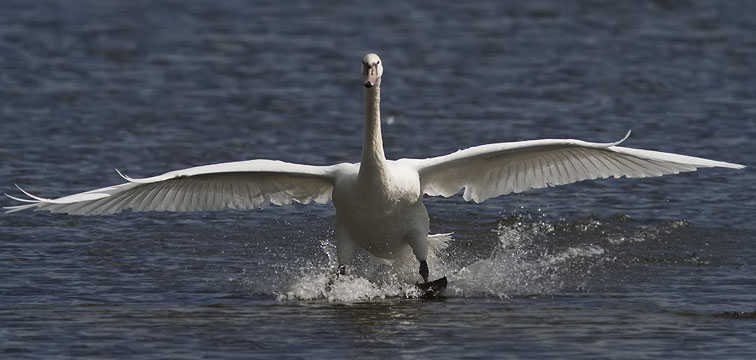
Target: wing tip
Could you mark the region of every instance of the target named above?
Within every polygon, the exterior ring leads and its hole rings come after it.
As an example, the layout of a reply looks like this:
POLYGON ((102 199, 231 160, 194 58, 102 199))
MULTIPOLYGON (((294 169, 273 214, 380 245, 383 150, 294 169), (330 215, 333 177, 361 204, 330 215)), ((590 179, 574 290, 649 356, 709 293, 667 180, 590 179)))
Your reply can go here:
POLYGON ((690 171, 694 171, 698 168, 728 168, 732 169, 741 170, 746 168, 746 166, 741 164, 733 163, 722 161, 713 160, 702 158, 693 158, 698 160, 702 160, 702 163, 692 164, 695 168, 690 171))
MULTIPOLYGON (((14 184, 19 191, 20 191, 27 196, 32 199, 36 202, 41 202, 46 201, 49 199, 42 198, 34 195, 28 192, 22 188, 17 184, 14 184)), ((24 202, 28 202, 31 200, 23 200, 15 198, 14 200, 16 200, 24 202)))
POLYGON ((16 212, 35 207, 38 205, 36 204, 26 204, 26 205, 6 206, 2 208, 5 212, 7 214, 16 212))
POLYGON ((741 170, 747 168, 747 166, 745 165, 734 163, 722 162, 718 162, 720 163, 716 166, 719 167, 729 168, 741 170))
POLYGON ((4 193, 5 196, 15 201, 27 203, 37 203, 41 202, 39 200, 25 199, 24 199, 4 193))
POLYGON ((25 195, 29 197, 29 199, 25 199, 20 197, 14 196, 7 193, 3 193, 6 197, 12 200, 20 202, 25 204, 20 205, 6 206, 1 208, 7 213, 11 213, 21 211, 26 209, 38 207, 47 200, 43 198, 33 195, 26 191, 17 184, 14 184, 18 190, 22 192, 25 195))

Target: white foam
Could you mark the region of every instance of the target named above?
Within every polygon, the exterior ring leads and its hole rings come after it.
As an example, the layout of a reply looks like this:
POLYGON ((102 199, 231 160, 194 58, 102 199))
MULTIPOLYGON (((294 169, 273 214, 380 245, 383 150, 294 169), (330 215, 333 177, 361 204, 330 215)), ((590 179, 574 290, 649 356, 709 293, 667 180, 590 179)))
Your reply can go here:
MULTIPOLYGON (((549 295, 560 291, 578 289, 585 285, 581 275, 572 273, 571 262, 604 256, 607 251, 599 245, 589 244, 568 247, 556 253, 542 253, 545 246, 534 246, 554 235, 554 226, 548 222, 539 221, 532 223, 518 222, 514 224, 500 226, 498 230, 498 244, 488 257, 462 263, 454 255, 446 253, 446 249, 440 249, 430 263, 431 275, 448 275, 449 287, 443 294, 448 297, 489 297, 506 298, 516 296, 549 295)), ((349 276, 336 277, 332 275, 336 266, 335 246, 331 240, 323 240, 320 244, 330 263, 323 268, 310 268, 302 271, 288 287, 276 293, 280 301, 293 300, 325 300, 333 302, 354 302, 373 301, 396 298, 417 297, 416 289, 412 284, 419 280, 416 261, 412 260, 395 262, 385 261, 361 261, 359 266, 351 266, 349 276)))
POLYGON ((349 303, 382 300, 392 298, 416 298, 420 292, 413 286, 404 282, 393 279, 389 281, 372 281, 366 278, 352 275, 342 276, 336 276, 326 271, 314 274, 306 274, 297 279, 286 292, 277 295, 278 301, 295 300, 326 300, 330 302, 336 302, 349 303))

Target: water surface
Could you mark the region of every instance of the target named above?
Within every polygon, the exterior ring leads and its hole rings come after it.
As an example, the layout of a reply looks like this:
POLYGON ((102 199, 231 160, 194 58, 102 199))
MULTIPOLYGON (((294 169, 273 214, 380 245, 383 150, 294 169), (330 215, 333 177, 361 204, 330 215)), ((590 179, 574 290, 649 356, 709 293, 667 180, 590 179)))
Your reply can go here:
MULTIPOLYGON (((578 138, 591 141, 615 141, 632 129, 627 146, 686 154, 751 165, 756 133, 756 6, 749 1, 520 2, 479 1, 447 6, 436 2, 385 2, 378 6, 333 2, 221 1, 10 1, 0 4, 0 187, 15 195, 14 182, 40 196, 55 197, 121 182, 115 167, 136 178, 207 163, 263 158, 313 164, 359 161, 362 129, 362 92, 358 74, 362 55, 377 51, 386 65, 382 93, 386 153, 389 158, 434 156, 485 143, 541 138, 578 138)), ((716 169, 652 179, 600 180, 492 199, 481 204, 465 203, 460 197, 427 199, 433 233, 454 232, 454 242, 431 266, 432 273, 449 275, 450 285, 441 301, 405 299, 415 268, 392 270, 359 252, 351 276, 324 291, 334 263, 333 208, 319 205, 205 213, 128 213, 100 218, 29 212, 0 215, 0 352, 11 358, 243 358, 268 356, 302 358, 418 356, 570 358, 709 357, 749 358, 756 350, 755 178, 750 168, 743 171, 716 169)))

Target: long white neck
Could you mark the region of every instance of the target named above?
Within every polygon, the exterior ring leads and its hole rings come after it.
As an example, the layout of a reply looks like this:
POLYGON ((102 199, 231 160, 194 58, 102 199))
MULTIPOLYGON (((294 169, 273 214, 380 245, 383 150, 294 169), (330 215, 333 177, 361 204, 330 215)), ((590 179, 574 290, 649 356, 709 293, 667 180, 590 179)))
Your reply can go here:
POLYGON ((367 176, 374 179, 381 179, 385 178, 385 165, 386 161, 383 148, 380 119, 380 79, 373 87, 365 88, 365 119, 364 134, 361 165, 360 168, 360 176, 367 176))

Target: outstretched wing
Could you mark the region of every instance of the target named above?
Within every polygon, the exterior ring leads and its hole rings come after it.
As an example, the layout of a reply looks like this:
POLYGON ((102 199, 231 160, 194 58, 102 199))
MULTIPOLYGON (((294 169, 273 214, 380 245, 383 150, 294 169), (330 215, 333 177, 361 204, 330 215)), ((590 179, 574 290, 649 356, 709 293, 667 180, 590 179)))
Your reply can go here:
POLYGON ((480 202, 492 197, 534 189, 566 184, 584 180, 612 177, 617 178, 624 176, 628 178, 658 176, 696 170, 701 167, 723 167, 741 169, 741 165, 669 153, 621 147, 617 146, 629 136, 630 132, 624 138, 616 143, 594 143, 569 139, 548 139, 484 145, 461 150, 451 154, 427 159, 401 159, 399 162, 418 171, 423 192, 432 196, 452 196, 464 188, 464 200, 480 202))
POLYGON ((22 199, 8 195, 11 199, 29 203, 25 205, 4 207, 10 212, 33 208, 59 213, 82 215, 98 215, 118 213, 126 209, 137 211, 194 211, 230 209, 249 209, 266 207, 270 204, 279 205, 289 204, 293 201, 306 204, 312 202, 327 203, 331 198, 337 166, 309 166, 269 160, 250 160, 195 167, 166 173, 155 177, 140 179, 133 179, 123 176, 129 182, 122 184, 89 191, 54 199, 47 199, 34 196, 22 190, 31 199, 22 199))

